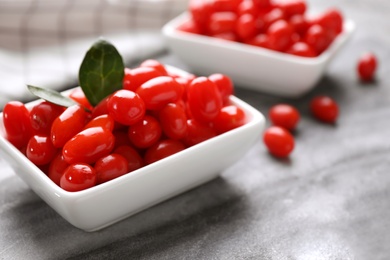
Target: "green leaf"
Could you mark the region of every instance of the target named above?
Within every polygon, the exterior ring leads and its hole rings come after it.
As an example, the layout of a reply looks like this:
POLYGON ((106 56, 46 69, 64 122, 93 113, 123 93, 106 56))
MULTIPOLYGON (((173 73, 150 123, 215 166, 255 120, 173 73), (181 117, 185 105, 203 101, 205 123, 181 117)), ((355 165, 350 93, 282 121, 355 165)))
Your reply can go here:
POLYGON ((117 90, 121 89, 124 75, 124 64, 121 56, 115 47, 110 43, 104 40, 99 40, 88 50, 80 67, 79 74, 79 83, 84 93, 91 105, 95 106, 103 99, 117 90))
POLYGON ((54 90, 42 88, 37 86, 27 85, 29 91, 36 96, 52 103, 62 106, 67 107, 78 104, 77 102, 68 97, 64 96, 60 93, 54 90))

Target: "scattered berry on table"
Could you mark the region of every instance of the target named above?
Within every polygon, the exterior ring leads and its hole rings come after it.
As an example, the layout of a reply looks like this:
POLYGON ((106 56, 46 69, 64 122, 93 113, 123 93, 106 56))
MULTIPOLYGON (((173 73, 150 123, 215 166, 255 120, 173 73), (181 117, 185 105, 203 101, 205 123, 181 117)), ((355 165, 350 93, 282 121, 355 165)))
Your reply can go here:
POLYGON ((372 53, 370 52, 366 52, 368 53, 365 53, 361 56, 360 57, 357 64, 357 72, 359 77, 361 81, 367 82, 373 80, 375 76, 375 72, 377 68, 377 60, 376 56, 372 53))
POLYGON ((323 122, 328 123, 335 123, 338 117, 339 113, 339 109, 338 105, 335 100, 334 101, 331 97, 325 96, 316 96, 311 100, 310 105, 310 110, 313 116, 317 119, 323 122))
POLYGON ((293 150, 294 149, 294 145, 295 143, 294 138, 290 132, 284 128, 277 126, 272 126, 265 130, 265 131, 263 135, 263 140, 268 150, 272 155, 276 157, 283 158, 288 157, 293 150))

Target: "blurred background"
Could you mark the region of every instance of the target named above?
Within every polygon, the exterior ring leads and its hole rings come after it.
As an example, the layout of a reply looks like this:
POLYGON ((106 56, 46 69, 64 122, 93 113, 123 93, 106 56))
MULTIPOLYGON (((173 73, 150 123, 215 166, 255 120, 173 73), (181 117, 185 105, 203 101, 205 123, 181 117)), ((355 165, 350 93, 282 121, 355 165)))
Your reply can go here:
POLYGON ((78 69, 87 50, 101 36, 115 45, 123 57, 126 65, 130 66, 148 57, 152 57, 165 51, 165 46, 159 30, 164 24, 187 8, 187 0, 85 0, 81 1, 73 0, 0 0, 0 108, 9 100, 18 100, 27 101, 34 98, 27 90, 26 84, 35 85, 58 90, 77 85, 78 69))
MULTIPOLYGON (((147 58, 159 57, 167 51, 160 29, 167 22, 187 9, 188 0, 60 0, 53 1, 47 0, 0 0, 0 110, 7 101, 12 100, 28 101, 35 98, 26 90, 26 84, 34 85, 59 90, 76 86, 78 81, 77 77, 79 67, 86 51, 100 36, 112 42, 116 46, 123 57, 126 65, 130 67, 147 58)), ((390 34, 390 19, 385 19, 388 15, 390 9, 387 1, 371 0, 356 0, 352 1, 344 1, 342 11, 347 18, 358 21, 353 41, 349 46, 353 49, 353 59, 349 58, 351 67, 353 67, 358 56, 362 51, 377 51, 364 49, 365 44, 371 42, 370 46, 389 44, 387 36, 382 34, 384 27, 390 34), (369 15, 375 12, 375 16, 369 15)), ((330 7, 337 7, 341 4, 336 0, 307 0, 309 12, 313 13, 320 12, 330 7)), ((386 57, 388 53, 378 53, 382 57, 386 57)), ((341 73, 343 68, 334 68, 341 73)), ((379 73, 384 73, 381 65, 379 73)), ((347 57, 341 53, 341 58, 347 57)))

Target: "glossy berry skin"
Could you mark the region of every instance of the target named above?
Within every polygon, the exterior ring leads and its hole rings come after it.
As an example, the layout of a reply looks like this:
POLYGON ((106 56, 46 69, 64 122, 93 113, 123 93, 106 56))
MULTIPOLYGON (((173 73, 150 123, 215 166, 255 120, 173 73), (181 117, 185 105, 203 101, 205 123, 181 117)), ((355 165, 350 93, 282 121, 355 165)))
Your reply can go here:
POLYGON ((161 76, 167 76, 168 74, 168 73, 164 65, 158 61, 156 60, 150 59, 148 59, 144 61, 140 64, 140 67, 146 67, 153 68, 161 73, 161 76))
POLYGON ((115 122, 113 118, 111 116, 107 114, 103 114, 94 118, 85 125, 84 129, 95 127, 101 127, 106 130, 111 132, 114 130, 115 122))
POLYGON ((330 42, 329 36, 325 29, 321 26, 317 24, 316 24, 309 27, 305 35, 304 40, 307 44, 313 48, 317 55, 321 54, 325 49, 329 46, 330 42))
POLYGON ((187 130, 187 118, 186 113, 184 109, 178 105, 174 103, 170 103, 163 108, 159 113, 159 120, 164 133, 168 138, 175 140, 179 140, 183 138, 186 134, 187 130))
POLYGON ((96 162, 100 158, 109 154, 113 150, 115 142, 115 138, 111 132, 104 129, 100 127, 93 127, 84 130, 79 133, 66 143, 63 148, 63 153, 65 161, 70 164, 79 163, 84 163, 91 164, 96 162))
POLYGON ((128 68, 125 69, 125 73, 123 81, 123 89, 129 90, 135 92, 141 85, 149 80, 159 76, 161 76, 165 75, 164 73, 157 69, 153 67, 149 67, 145 66, 144 67, 140 67, 132 69, 128 69, 128 68))
POLYGON ((187 132, 186 136, 183 140, 184 143, 188 146, 192 146, 207 140, 216 136, 217 134, 213 128, 207 125, 202 124, 193 119, 189 119, 188 121, 187 119, 187 132))
POLYGON ((87 120, 88 116, 87 112, 82 107, 78 105, 73 106, 69 107, 58 117, 54 121, 51 127, 51 140, 54 146, 58 148, 63 147, 67 141, 71 139, 75 135, 82 130, 87 120))
POLYGON ((139 152, 132 147, 128 145, 124 145, 117 147, 114 151, 114 153, 122 155, 125 159, 126 158, 128 166, 128 172, 130 172, 138 169, 144 166, 144 162, 142 157, 140 156, 139 152))
POLYGON ((57 150, 53 145, 49 137, 44 135, 35 135, 30 138, 30 139, 27 145, 26 154, 27 158, 36 165, 44 165, 49 163, 53 159, 56 154, 57 150))
POLYGON ((185 149, 185 146, 180 141, 167 139, 165 140, 160 141, 151 147, 146 151, 144 159, 146 164, 150 164, 157 161, 162 159, 179 152, 185 149))
POLYGON ((279 7, 283 12, 286 17, 290 17, 294 15, 300 15, 304 14, 307 8, 306 2, 303 0, 291 0, 287 1, 278 3, 277 7, 279 7))
POLYGON ((182 86, 176 80, 171 77, 167 76, 160 76, 162 77, 157 77, 146 82, 139 87, 136 92, 142 99, 145 103, 146 109, 151 110, 158 110, 163 108, 167 104, 172 102, 176 102, 182 96, 183 90, 182 86))
POLYGON ((107 105, 109 100, 111 96, 110 94, 109 96, 108 96, 102 100, 96 105, 92 111, 92 113, 91 117, 94 118, 104 114, 109 114, 108 107, 107 105))
POLYGON ((128 164, 126 158, 125 159, 122 155, 116 154, 111 154, 106 156, 105 156, 97 160, 94 166, 96 172, 97 178, 97 184, 100 184, 111 180, 121 176, 127 173, 128 173, 128 164))
POLYGON ((284 51, 288 48, 291 43, 291 38, 293 34, 293 30, 290 24, 283 20, 279 20, 270 25, 270 26, 267 31, 268 41, 268 47, 273 50, 280 51, 284 51))
POLYGON ((199 29, 203 32, 205 32, 209 21, 210 15, 212 14, 213 10, 212 4, 210 1, 206 0, 190 0, 189 3, 189 12, 190 12, 195 23, 199 29))
POLYGON ((254 4, 259 8, 267 8, 271 6, 271 1, 269 0, 253 0, 254 4))
POLYGON ((264 14, 259 16, 258 19, 257 24, 258 22, 258 26, 261 32, 266 32, 271 25, 276 22, 281 20, 285 20, 284 14, 282 10, 279 8, 275 8, 264 14))
POLYGON ((317 96, 312 99, 310 103, 310 110, 313 116, 317 119, 323 122, 328 123, 335 123, 337 119, 339 112, 338 104, 331 98, 327 96, 317 96))
POLYGON ((321 25, 321 26, 327 30, 335 31, 333 32, 336 34, 338 34, 342 32, 343 28, 343 17, 339 10, 333 8, 326 11, 314 19, 313 23, 321 25))
POLYGON ((269 152, 274 156, 280 158, 284 158, 289 156, 292 151, 293 151, 295 142, 293 136, 285 129, 281 127, 277 126, 272 126, 265 130, 263 137, 263 140, 269 152))
POLYGON ((22 102, 16 101, 9 101, 4 107, 3 112, 3 116, 4 124, 7 140, 19 149, 26 145, 32 135, 33 131, 31 126, 29 112, 22 102))
POLYGON ((216 12, 228 12, 226 11, 234 12, 237 10, 239 3, 240 5, 241 0, 213 0, 212 7, 213 11, 216 12))
POLYGON ((256 19, 253 15, 249 14, 242 14, 237 20, 235 28, 235 31, 239 39, 244 40, 254 37, 257 33, 257 23, 256 19))
POLYGON ((179 98, 177 102, 182 102, 186 101, 187 95, 187 89, 192 80, 193 79, 181 77, 176 77, 175 79, 179 84, 180 85, 182 90, 181 89, 182 94, 181 98, 179 98))
MULTIPOLYGON (((306 41, 316 51, 315 56, 319 55, 327 49, 332 41, 343 31, 343 17, 340 11, 334 8, 329 9, 316 16, 307 15, 308 6, 305 0, 191 0, 189 4, 190 19, 176 29, 225 40, 238 42, 269 49, 276 51, 285 53, 289 49, 290 45, 299 41, 306 41), (307 35, 308 27, 319 26, 314 29, 307 35), (266 34, 266 37, 258 37, 256 36, 266 34)), ((312 53, 308 54, 300 51, 296 54, 290 50, 290 54, 306 57, 313 57, 312 53)))
POLYGON ((296 33, 301 37, 303 37, 305 34, 309 26, 309 24, 308 22, 303 15, 295 14, 297 15, 294 15, 289 18, 289 22, 293 29, 295 33, 296 33))
POLYGON ((188 106, 192 116, 196 120, 200 122, 207 123, 213 121, 217 117, 219 112, 222 107, 222 99, 217 86, 214 82, 205 77, 198 77, 192 81, 187 90, 187 96, 188 106))
POLYGON ((157 119, 152 116, 147 115, 139 122, 129 127, 128 132, 128 137, 133 145, 139 148, 146 148, 151 146, 157 142, 161 138, 162 130, 160 124, 157 119))
POLYGON ((371 81, 374 79, 375 73, 377 66, 377 60, 376 56, 372 53, 364 53, 359 59, 358 61, 357 68, 358 75, 361 81, 367 81, 365 82, 371 81))
POLYGON ((31 109, 30 114, 31 125, 33 129, 34 133, 43 134, 47 135, 50 134, 51 128, 51 126, 55 119, 63 112, 65 108, 46 101, 44 101, 36 105, 31 109))
POLYGON ((292 45, 289 48, 286 52, 287 53, 298 56, 310 58, 317 56, 316 52, 314 50, 311 46, 304 42, 297 42, 292 45))
POLYGON ((222 33, 211 35, 215 38, 222 39, 220 40, 232 41, 236 41, 238 40, 236 34, 233 32, 225 32, 227 33, 222 33))
POLYGON ((74 192, 84 190, 95 186, 97 181, 97 177, 95 169, 91 166, 87 164, 71 164, 65 171, 61 178, 60 183, 61 188, 67 191, 74 192))
POLYGON ((219 92, 221 96, 223 103, 224 104, 225 104, 229 103, 230 99, 229 100, 230 96, 234 94, 234 87, 231 78, 224 74, 216 73, 211 75, 207 78, 216 84, 219 92))
POLYGON ((126 125, 131 125, 141 121, 145 114, 145 104, 142 98, 137 94, 132 91, 128 90, 118 90, 112 95, 108 101, 107 106, 109 114, 113 119, 121 124, 126 125))
POLYGON ((201 32, 200 30, 192 18, 188 20, 187 20, 177 27, 177 30, 184 32, 192 33, 197 34, 201 34, 201 32))
POLYGON ((234 31, 237 19, 237 15, 235 13, 231 12, 214 12, 210 17, 208 25, 208 34, 213 35, 230 32, 234 31))
POLYGON ((241 1, 238 6, 237 8, 237 12, 240 16, 244 14, 250 14, 254 16, 257 15, 258 11, 256 6, 254 4, 253 0, 249 0, 245 1, 241 1))
POLYGON ((250 45, 259 47, 264 48, 268 48, 268 36, 265 34, 259 34, 254 37, 255 38, 248 39, 245 43, 250 45))
POLYGON ((90 111, 94 110, 93 109, 93 107, 88 100, 85 95, 83 91, 79 86, 78 88, 74 89, 69 95, 69 97, 78 103, 82 106, 90 111))
POLYGON ((233 105, 229 105, 222 108, 219 114, 213 122, 214 128, 218 134, 224 133, 231 130, 241 126, 245 124, 246 120, 245 113, 242 109, 238 107, 233 105))
POLYGON ((287 104, 278 104, 270 108, 269 115, 269 117, 273 125, 282 127, 286 129, 291 131, 295 129, 300 119, 300 114, 298 110, 292 106, 287 104))
POLYGON ((49 169, 48 172, 48 176, 53 182, 59 186, 60 186, 60 181, 62 176, 69 165, 65 160, 62 154, 62 151, 56 153, 56 155, 50 163, 49 169))

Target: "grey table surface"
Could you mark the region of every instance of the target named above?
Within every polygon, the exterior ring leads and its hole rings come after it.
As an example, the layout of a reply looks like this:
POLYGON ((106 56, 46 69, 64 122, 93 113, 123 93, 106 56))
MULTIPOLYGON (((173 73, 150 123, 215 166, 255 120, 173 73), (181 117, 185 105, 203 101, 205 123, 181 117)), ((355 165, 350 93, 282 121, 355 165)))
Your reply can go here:
MULTIPOLYGON (((236 85, 236 95, 266 114, 272 105, 282 102, 290 103, 298 108, 302 116, 299 126, 295 133, 296 148, 288 160, 277 160, 268 154, 261 140, 261 134, 251 150, 231 167, 222 172, 218 178, 102 230, 88 234, 70 225, 36 195, 13 171, 4 160, 0 158, 0 259, 342 259, 390 259, 390 76, 390 2, 386 0, 333 0, 329 1, 311 0, 310 8, 324 9, 331 6, 337 6, 343 11, 345 16, 355 21, 357 28, 352 39, 338 57, 330 64, 324 77, 313 91, 298 99, 288 100, 248 90, 236 85), (326 125, 313 119, 308 110, 308 104, 311 98, 319 94, 325 94, 333 97, 340 105, 340 116, 336 125, 326 125), (373 51, 380 60, 375 82, 368 84, 360 84, 355 69, 357 59, 364 51, 373 51)), ((165 63, 188 69, 178 58, 168 53, 158 58, 165 63)))

